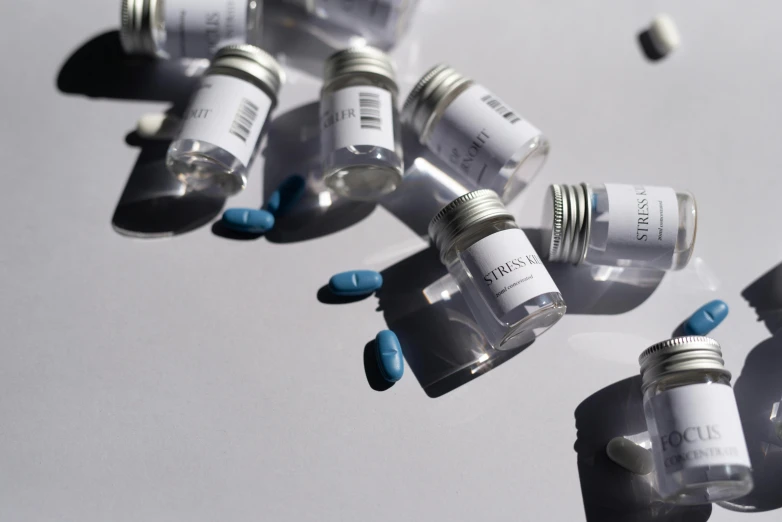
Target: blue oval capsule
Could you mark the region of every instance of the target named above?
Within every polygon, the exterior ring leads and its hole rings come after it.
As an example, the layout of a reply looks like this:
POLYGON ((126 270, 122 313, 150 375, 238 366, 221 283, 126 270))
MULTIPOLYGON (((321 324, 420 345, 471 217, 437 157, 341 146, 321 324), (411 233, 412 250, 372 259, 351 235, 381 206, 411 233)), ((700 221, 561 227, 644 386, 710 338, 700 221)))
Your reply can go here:
POLYGON ((688 318, 684 326, 684 332, 688 335, 706 335, 719 325, 727 316, 729 311, 728 305, 723 300, 714 300, 704 305, 688 318))
POLYGON ((263 208, 275 216, 279 216, 283 214, 296 204, 304 194, 306 186, 306 181, 302 176, 296 175, 292 175, 284 180, 274 192, 269 197, 263 208))
POLYGON ((259 234, 269 231, 273 228, 275 221, 274 216, 270 213, 264 210, 241 208, 233 208, 225 211, 222 217, 222 223, 227 227, 233 230, 241 232, 259 234))
POLYGON ((358 296, 371 294, 382 287, 383 281, 382 275, 378 272, 366 270, 358 270, 345 272, 332 276, 329 282, 329 288, 335 294, 341 296, 358 296))
POLYGON ((404 361, 400 343, 396 335, 391 330, 384 330, 377 334, 376 339, 376 353, 378 365, 382 376, 386 380, 390 382, 396 382, 400 380, 404 373, 404 361))

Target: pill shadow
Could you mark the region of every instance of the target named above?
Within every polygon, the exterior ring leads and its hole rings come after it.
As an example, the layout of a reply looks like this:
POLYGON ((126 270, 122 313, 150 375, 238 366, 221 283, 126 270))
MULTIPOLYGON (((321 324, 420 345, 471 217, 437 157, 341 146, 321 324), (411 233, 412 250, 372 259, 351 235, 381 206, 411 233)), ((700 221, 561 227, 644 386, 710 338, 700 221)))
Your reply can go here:
POLYGON ((435 302, 426 297, 425 290, 437 281, 447 277, 447 272, 434 248, 427 248, 382 271, 384 286, 378 291, 379 305, 389 329, 395 333, 399 339, 407 365, 412 371, 427 395, 432 398, 440 397, 486 373, 519 354, 530 345, 513 350, 501 351, 492 349, 475 323, 465 301, 460 293, 451 294, 445 291, 437 294, 441 298, 435 302))
POLYGON ((214 235, 227 239, 239 241, 252 241, 257 240, 263 237, 263 233, 253 233, 237 231, 228 227, 220 220, 213 222, 211 230, 214 235))
POLYGON ((98 35, 86 42, 70 55, 61 67, 57 79, 57 87, 62 93, 85 95, 89 97, 131 100, 167 101, 179 104, 187 100, 198 85, 201 75, 209 63, 205 60, 163 60, 150 57, 134 56, 125 53, 120 43, 119 32, 115 30, 98 35))
POLYGON ((376 344, 375 340, 372 340, 365 345, 363 357, 366 378, 370 387, 374 390, 380 392, 390 389, 395 383, 386 381, 382 374, 377 360, 376 349, 376 344))
POLYGON ((165 164, 168 142, 142 140, 133 132, 125 140, 131 145, 140 147, 141 151, 131 173, 112 217, 112 225, 115 231, 121 235, 136 238, 156 238, 173 236, 194 230, 206 224, 219 214, 223 207, 225 200, 196 193, 186 193, 182 184, 171 175, 165 164))
MULTIPOLYGON (((657 288, 666 273, 658 270, 576 265, 543 261, 565 300, 568 314, 605 315, 617 315, 633 310, 645 302, 657 288)), ((537 251, 541 252, 541 243, 542 233, 540 229, 528 228, 523 229, 537 251)))
POLYGON ((646 29, 639 32, 637 36, 638 45, 646 59, 651 62, 656 62, 665 57, 655 46, 652 39, 650 29, 646 29))
POLYGON ((661 502, 655 490, 653 474, 642 476, 634 474, 620 467, 608 459, 605 446, 615 437, 634 435, 647 431, 643 410, 640 376, 634 376, 615 383, 598 391, 579 404, 575 411, 577 438, 574 448, 577 455, 577 465, 587 522, 659 522, 702 522, 708 520, 712 510, 711 505, 695 506, 678 506, 661 502))
POLYGON ((317 300, 323 304, 334 305, 348 304, 363 301, 375 293, 356 296, 340 296, 333 293, 330 289, 328 285, 325 285, 319 289, 317 293, 317 300))
POLYGON ((323 182, 321 174, 320 144, 318 103, 310 103, 276 117, 270 122, 267 141, 263 152, 265 159, 264 168, 263 201, 291 175, 300 174, 306 178, 305 190, 298 202, 277 219, 274 228, 266 234, 267 240, 277 243, 287 243, 304 241, 326 236, 345 229, 359 222, 370 215, 376 207, 375 203, 349 201, 330 192, 323 182))

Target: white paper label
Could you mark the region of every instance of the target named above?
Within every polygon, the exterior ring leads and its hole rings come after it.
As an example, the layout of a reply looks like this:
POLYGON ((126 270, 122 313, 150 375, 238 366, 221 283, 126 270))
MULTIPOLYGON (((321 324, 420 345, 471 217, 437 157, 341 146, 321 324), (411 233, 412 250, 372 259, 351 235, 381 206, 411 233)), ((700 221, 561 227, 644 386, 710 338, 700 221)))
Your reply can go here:
POLYGON ((727 385, 703 383, 675 388, 663 392, 649 399, 655 421, 648 426, 661 492, 668 493, 669 486, 666 477, 681 470, 708 466, 731 465, 751 466, 737 406, 733 390, 727 385))
MULTIPOLYGON (((482 187, 498 190, 505 186, 507 179, 499 179, 500 171, 522 148, 529 140, 541 134, 538 129, 522 118, 499 99, 480 85, 472 85, 455 99, 446 109, 440 120, 434 126, 428 145, 439 157, 482 187)), ((506 176, 511 173, 502 173, 506 176)))
POLYGON ((173 58, 189 57, 194 58, 211 58, 217 49, 229 43, 242 43, 246 42, 247 14, 247 0, 166 0, 164 9, 166 36, 165 51, 173 58))
POLYGON ((542 294, 559 291, 556 285, 523 231, 519 229, 510 229, 495 233, 482 239, 460 253, 460 257, 472 276, 473 281, 483 297, 492 309, 498 308, 504 315, 531 299, 542 294))
POLYGON ((362 28, 378 30, 386 28, 394 23, 397 18, 398 7, 402 0, 314 0, 315 11, 322 17, 328 19, 337 24, 349 29, 357 29, 360 33, 362 28), (356 28, 357 23, 362 27, 356 28))
POLYGON ((666 270, 671 268, 678 230, 679 217, 677 196, 674 190, 667 187, 639 186, 612 184, 606 184, 609 215, 608 233, 606 247, 606 255, 616 259, 643 261, 650 267, 666 270))
POLYGON ((321 143, 324 156, 343 148, 351 146, 375 146, 395 151, 393 108, 393 100, 390 92, 382 88, 370 86, 346 87, 324 95, 321 102, 321 143))
POLYGON ((240 160, 244 166, 248 166, 254 152, 272 104, 271 99, 259 88, 242 79, 221 75, 210 75, 205 77, 200 88, 195 95, 183 117, 183 123, 178 139, 187 139, 203 141, 222 148, 240 160))

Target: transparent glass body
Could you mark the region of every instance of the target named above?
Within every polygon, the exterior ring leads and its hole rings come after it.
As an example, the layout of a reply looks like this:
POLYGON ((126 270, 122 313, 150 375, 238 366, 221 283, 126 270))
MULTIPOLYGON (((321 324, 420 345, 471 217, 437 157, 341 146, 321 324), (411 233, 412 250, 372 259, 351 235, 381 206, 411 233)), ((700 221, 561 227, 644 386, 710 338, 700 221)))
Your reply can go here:
POLYGON ((492 304, 487 303, 477 286, 477 283, 460 257, 460 253, 487 236, 501 231, 519 228, 513 220, 503 219, 480 223, 461 234, 453 246, 441 257, 449 272, 455 279, 476 322, 485 335, 489 343, 496 349, 509 350, 528 344, 556 323, 566 312, 565 301, 559 292, 541 294, 525 302, 504 315, 492 304))
MULTIPOLYGON (((666 484, 675 484, 674 490, 667 495, 661 492, 665 501, 680 504, 701 504, 734 499, 745 495, 753 489, 753 483, 750 468, 736 465, 721 465, 719 466, 704 466, 686 469, 670 474, 665 478, 666 484)), ((644 411, 652 443, 652 450, 656 451, 659 438, 654 413, 650 401, 652 397, 671 389, 689 385, 706 383, 716 386, 730 386, 730 378, 722 373, 705 370, 693 370, 674 373, 657 381, 644 392, 644 411)), ((658 484, 663 480, 661 470, 656 470, 658 484)))
POLYGON ((374 86, 387 90, 392 96, 392 113, 395 150, 390 150, 379 146, 359 144, 342 148, 331 152, 323 151, 323 168, 324 180, 328 187, 338 194, 353 200, 375 200, 392 191, 401 183, 404 170, 400 122, 397 107, 397 88, 393 82, 379 75, 363 74, 354 74, 335 81, 323 90, 322 96, 347 87, 360 86, 374 86))
MULTIPOLYGON (((246 165, 238 158, 228 151, 208 141, 196 139, 175 139, 169 147, 166 164, 168 168, 185 186, 187 191, 199 192, 216 197, 227 197, 241 192, 246 187, 248 176, 248 170, 252 160, 246 165)), ((236 76, 251 82, 269 94, 267 88, 260 82, 246 75, 238 74, 236 76)), ((252 158, 256 157, 264 132, 261 133, 254 146, 252 158)))
MULTIPOLYGON (((165 5, 167 0, 158 0, 156 4, 152 19, 154 22, 150 24, 152 37, 156 50, 155 54, 162 58, 171 58, 173 53, 178 58, 209 58, 222 44, 231 43, 246 43, 258 46, 262 44, 263 14, 263 0, 248 0, 246 7, 246 17, 245 38, 241 41, 222 42, 218 41, 210 41, 210 34, 206 30, 201 34, 193 34, 188 36, 201 37, 208 41, 207 47, 213 51, 207 56, 180 56, 181 52, 171 53, 167 46, 167 25, 178 21, 165 21, 165 5)), ((186 5, 185 0, 179 0, 180 4, 186 5)), ((217 0, 217 7, 221 6, 221 1, 217 0)))

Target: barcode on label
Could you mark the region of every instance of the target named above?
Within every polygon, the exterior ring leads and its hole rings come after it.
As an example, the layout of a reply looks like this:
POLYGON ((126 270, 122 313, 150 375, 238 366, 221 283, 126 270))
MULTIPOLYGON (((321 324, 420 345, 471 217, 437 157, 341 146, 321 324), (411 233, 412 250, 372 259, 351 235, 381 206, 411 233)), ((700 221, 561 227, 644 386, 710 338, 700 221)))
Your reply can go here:
POLYGON ((369 129, 382 130, 381 107, 380 97, 379 94, 373 93, 359 93, 360 123, 362 129, 369 129))
POLYGON ((512 124, 514 124, 522 120, 521 118, 508 108, 502 104, 502 102, 488 94, 481 98, 481 100, 512 124))
POLYGON ((258 115, 259 107, 248 99, 243 98, 229 132, 245 142, 246 142, 251 132, 252 127, 258 115))

